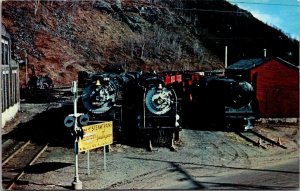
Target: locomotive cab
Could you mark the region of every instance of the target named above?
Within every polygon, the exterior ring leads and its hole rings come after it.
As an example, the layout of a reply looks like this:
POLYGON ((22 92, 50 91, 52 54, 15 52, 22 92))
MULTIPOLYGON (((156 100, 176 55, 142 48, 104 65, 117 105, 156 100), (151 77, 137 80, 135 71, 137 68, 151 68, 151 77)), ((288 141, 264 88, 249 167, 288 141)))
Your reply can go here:
POLYGON ((201 116, 197 118, 207 126, 213 125, 217 128, 231 128, 235 130, 247 130, 253 128, 257 113, 254 108, 255 100, 255 95, 254 90, 251 84, 245 81, 238 80, 225 77, 215 76, 205 76, 193 85, 193 107, 194 112, 201 116))

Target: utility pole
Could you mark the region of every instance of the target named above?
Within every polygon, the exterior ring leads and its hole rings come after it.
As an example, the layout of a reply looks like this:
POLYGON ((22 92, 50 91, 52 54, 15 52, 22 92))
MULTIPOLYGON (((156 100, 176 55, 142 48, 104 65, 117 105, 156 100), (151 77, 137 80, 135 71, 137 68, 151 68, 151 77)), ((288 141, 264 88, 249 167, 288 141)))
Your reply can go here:
POLYGON ((264 49, 264 58, 266 58, 267 54, 267 49, 264 49))
POLYGON ((25 84, 27 88, 28 76, 28 61, 27 54, 26 50, 24 51, 25 55, 25 84))
POLYGON ((228 50, 227 46, 225 46, 225 70, 227 67, 227 60, 228 50))

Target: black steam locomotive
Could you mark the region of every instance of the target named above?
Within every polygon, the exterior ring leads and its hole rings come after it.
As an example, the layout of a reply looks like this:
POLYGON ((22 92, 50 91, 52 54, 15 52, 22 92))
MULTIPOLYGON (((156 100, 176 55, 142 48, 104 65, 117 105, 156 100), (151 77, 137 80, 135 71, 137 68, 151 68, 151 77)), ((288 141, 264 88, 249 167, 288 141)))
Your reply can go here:
POLYGON ((78 73, 78 86, 81 90, 81 94, 79 103, 79 107, 80 111, 84 113, 88 113, 91 121, 113 121, 113 125, 114 135, 115 140, 121 139, 123 109, 123 102, 124 90, 126 91, 127 84, 130 79, 126 74, 122 73, 110 72, 92 73, 84 72, 83 71, 78 73))
POLYGON ((246 81, 242 81, 237 79, 233 79, 222 76, 202 76, 198 81, 194 81, 192 87, 192 102, 193 112, 197 117, 193 116, 203 124, 208 126, 211 125, 219 128, 227 127, 236 130, 245 130, 252 129, 255 120, 258 116, 258 105, 252 85, 246 81))
POLYGON ((179 105, 178 103, 176 94, 174 90, 171 86, 166 86, 163 78, 156 74, 152 73, 132 73, 134 80, 129 84, 125 103, 127 111, 126 113, 127 125, 129 127, 134 127, 134 129, 126 129, 131 134, 140 134, 144 142, 148 144, 148 148, 151 149, 152 143, 156 144, 165 145, 174 150, 173 140, 179 139, 179 131, 181 130, 179 105))
POLYGON ((165 143, 161 140, 170 140, 169 145, 173 148, 173 135, 175 132, 178 136, 180 126, 178 122, 179 117, 177 109, 177 98, 174 90, 165 86, 164 81, 157 75, 152 73, 132 72, 107 72, 90 74, 86 72, 79 72, 78 79, 79 88, 82 88, 81 101, 84 113, 89 113, 91 120, 98 121, 113 121, 114 127, 114 136, 116 141, 136 141, 140 139, 143 141, 147 140, 151 149, 151 141, 158 143, 165 143))

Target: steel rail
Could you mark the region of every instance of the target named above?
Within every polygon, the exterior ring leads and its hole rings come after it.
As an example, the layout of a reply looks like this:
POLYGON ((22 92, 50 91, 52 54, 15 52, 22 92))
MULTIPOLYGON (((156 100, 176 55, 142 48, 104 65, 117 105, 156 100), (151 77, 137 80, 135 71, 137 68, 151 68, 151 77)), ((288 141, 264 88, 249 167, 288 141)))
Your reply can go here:
POLYGON ((284 149, 287 149, 287 147, 269 138, 268 137, 261 134, 253 130, 250 130, 250 132, 262 139, 269 142, 274 145, 275 145, 284 149))
POLYGON ((3 161, 2 162, 2 167, 4 165, 17 154, 29 144, 30 144, 31 141, 30 140, 25 143, 15 151, 3 161))
POLYGON ((248 132, 235 132, 236 134, 245 140, 253 144, 254 146, 261 147, 264 149, 267 149, 267 147, 263 146, 264 145, 260 144, 245 134, 248 132))
POLYGON ((265 149, 267 149, 267 147, 261 144, 260 141, 261 140, 267 141, 268 142, 272 144, 270 145, 275 145, 284 149, 287 149, 287 147, 283 145, 282 144, 275 141, 257 132, 252 130, 249 130, 246 132, 236 132, 237 136, 238 135, 247 141, 251 143, 256 146, 261 147, 265 149), (259 138, 259 141, 257 142, 249 137, 249 136, 246 135, 247 132, 250 133, 254 135, 259 138))
POLYGON ((8 190, 12 190, 11 189, 15 184, 15 182, 19 180, 23 175, 24 174, 26 169, 34 163, 40 156, 48 147, 48 143, 49 144, 48 142, 46 145, 42 147, 42 148, 34 157, 26 166, 13 180, 9 183, 6 189, 8 190))

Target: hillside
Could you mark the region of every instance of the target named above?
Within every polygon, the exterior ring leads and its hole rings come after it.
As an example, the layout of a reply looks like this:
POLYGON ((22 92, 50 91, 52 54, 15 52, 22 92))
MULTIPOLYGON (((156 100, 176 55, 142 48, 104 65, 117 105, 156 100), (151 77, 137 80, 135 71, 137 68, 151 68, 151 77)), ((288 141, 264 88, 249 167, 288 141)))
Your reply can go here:
MULTIPOLYGON (((290 39, 281 32, 266 25, 256 19, 250 14, 222 0, 211 1, 181 0, 142 1, 116 0, 98 0, 94 1, 42 1, 36 4, 37 1, 28 1, 24 2, 8 1, 2 2, 2 22, 13 37, 13 55, 16 59, 21 61, 20 68, 20 74, 21 86, 25 81, 25 68, 24 63, 26 52, 28 56, 28 63, 37 75, 48 75, 54 79, 55 86, 69 84, 77 78, 77 71, 85 70, 92 71, 98 71, 110 64, 121 64, 128 70, 135 70, 139 67, 145 70, 209 70, 223 68, 224 46, 227 45, 229 49, 229 64, 241 58, 262 56, 263 48, 267 48, 269 56, 280 56, 292 62, 298 59, 299 54, 298 47, 300 42, 290 39), (209 10, 231 10, 231 13, 219 11, 206 11, 209 10), (238 9, 238 14, 234 12, 238 9)), ((33 70, 29 70, 30 75, 33 70)))
POLYGON ((193 34, 197 35, 198 39, 201 39, 205 47, 210 49, 219 56, 224 55, 224 46, 228 45, 229 53, 229 64, 245 58, 255 58, 263 56, 263 49, 267 49, 267 56, 274 57, 278 56, 296 65, 299 65, 299 41, 296 40, 283 33, 280 29, 274 28, 269 26, 252 16, 252 14, 225 1, 219 0, 214 0, 210 1, 206 0, 202 1, 192 0, 187 0, 184 4, 184 8, 191 9, 197 7, 198 11, 192 11, 188 13, 193 16, 196 20, 193 34))

